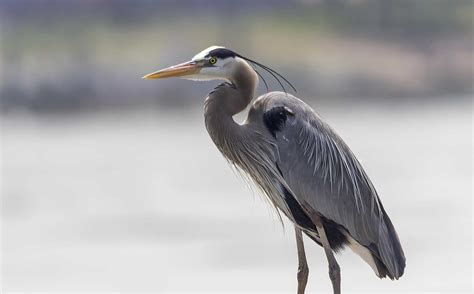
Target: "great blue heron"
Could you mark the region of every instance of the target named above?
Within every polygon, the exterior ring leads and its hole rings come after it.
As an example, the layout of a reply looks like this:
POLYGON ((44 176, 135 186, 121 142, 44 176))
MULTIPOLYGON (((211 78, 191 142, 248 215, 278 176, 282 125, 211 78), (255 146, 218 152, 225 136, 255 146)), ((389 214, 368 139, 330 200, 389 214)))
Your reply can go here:
POLYGON ((379 278, 397 279, 404 274, 405 258, 398 236, 383 206, 373 185, 359 162, 346 144, 307 104, 286 92, 281 79, 295 89, 286 79, 274 70, 224 47, 212 46, 199 53, 190 61, 148 74, 145 79, 176 77, 193 80, 225 80, 205 98, 205 124, 209 134, 216 146, 229 162, 255 183, 267 198, 280 217, 280 211, 293 222, 295 228, 298 258, 298 293, 304 293, 309 273, 303 242, 302 232, 323 247, 329 264, 329 274, 335 294, 340 292, 340 268, 333 254, 347 245, 365 261, 369 264, 379 278), (266 82, 255 67, 265 70, 279 82, 285 92, 270 92, 259 97, 252 103, 245 123, 237 124, 232 117, 246 108, 253 99, 260 75, 267 87, 266 82))

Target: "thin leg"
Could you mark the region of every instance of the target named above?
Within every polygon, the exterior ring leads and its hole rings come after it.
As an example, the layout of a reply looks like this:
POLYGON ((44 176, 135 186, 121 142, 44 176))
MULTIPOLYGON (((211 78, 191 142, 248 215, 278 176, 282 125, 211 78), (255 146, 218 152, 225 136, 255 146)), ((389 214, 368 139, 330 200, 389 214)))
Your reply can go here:
POLYGON ((296 226, 295 227, 295 231, 297 247, 298 255, 298 271, 297 275, 298 285, 298 289, 297 293, 300 294, 304 294, 307 283, 309 271, 306 258, 304 246, 301 229, 296 226))
POLYGON ((313 222, 316 226, 319 236, 327 257, 329 265, 329 275, 333 286, 333 290, 334 294, 341 294, 341 285, 340 268, 336 260, 332 251, 326 235, 325 230, 320 217, 317 215, 312 215, 311 217, 313 222))

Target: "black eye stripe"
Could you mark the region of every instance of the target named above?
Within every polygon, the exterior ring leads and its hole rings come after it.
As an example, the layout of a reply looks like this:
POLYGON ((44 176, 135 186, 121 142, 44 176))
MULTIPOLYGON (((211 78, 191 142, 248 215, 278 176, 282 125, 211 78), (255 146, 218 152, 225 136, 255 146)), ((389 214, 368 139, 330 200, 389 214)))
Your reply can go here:
POLYGON ((209 52, 205 57, 209 57, 212 56, 220 59, 224 59, 230 57, 235 57, 236 55, 236 53, 228 49, 224 48, 218 48, 209 52))

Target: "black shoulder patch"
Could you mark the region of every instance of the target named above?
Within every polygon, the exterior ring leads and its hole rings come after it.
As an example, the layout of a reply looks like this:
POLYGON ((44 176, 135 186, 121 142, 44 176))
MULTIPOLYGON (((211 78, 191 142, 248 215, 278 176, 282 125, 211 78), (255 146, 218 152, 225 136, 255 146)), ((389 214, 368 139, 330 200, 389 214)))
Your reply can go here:
POLYGON ((209 57, 212 56, 220 59, 224 59, 230 57, 235 57, 236 55, 236 53, 226 48, 218 48, 209 52, 205 57, 209 57))
POLYGON ((282 130, 288 118, 288 116, 293 116, 294 114, 288 107, 282 106, 278 106, 266 111, 263 115, 263 121, 265 125, 272 135, 276 138, 276 133, 282 130))

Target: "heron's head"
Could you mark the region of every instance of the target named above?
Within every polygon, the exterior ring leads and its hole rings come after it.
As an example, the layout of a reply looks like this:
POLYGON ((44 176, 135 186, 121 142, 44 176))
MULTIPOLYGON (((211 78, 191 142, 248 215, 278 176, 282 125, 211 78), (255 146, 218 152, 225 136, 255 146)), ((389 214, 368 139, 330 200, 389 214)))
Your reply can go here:
POLYGON ((155 79, 175 77, 192 80, 201 80, 203 81, 220 79, 229 81, 240 63, 244 62, 234 51, 218 46, 212 46, 197 54, 189 61, 176 65, 148 74, 143 77, 145 79, 155 79))
POLYGON ((296 90, 291 83, 280 74, 274 70, 262 64, 241 55, 229 49, 219 46, 212 46, 197 54, 189 61, 176 65, 145 75, 142 79, 157 79, 175 77, 192 80, 208 81, 209 80, 225 80, 233 82, 233 78, 244 72, 248 73, 258 81, 258 76, 262 79, 268 92, 268 86, 263 76, 254 68, 257 66, 266 71, 277 80, 281 87, 286 92, 285 88, 280 80, 283 79, 296 93, 296 90))

